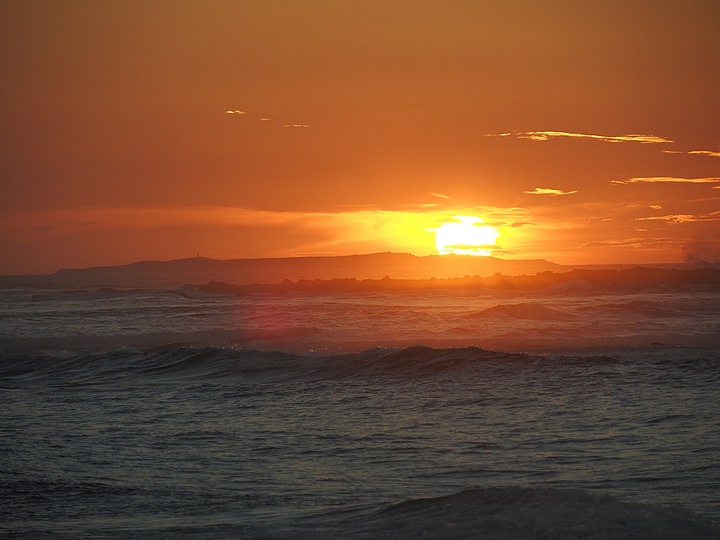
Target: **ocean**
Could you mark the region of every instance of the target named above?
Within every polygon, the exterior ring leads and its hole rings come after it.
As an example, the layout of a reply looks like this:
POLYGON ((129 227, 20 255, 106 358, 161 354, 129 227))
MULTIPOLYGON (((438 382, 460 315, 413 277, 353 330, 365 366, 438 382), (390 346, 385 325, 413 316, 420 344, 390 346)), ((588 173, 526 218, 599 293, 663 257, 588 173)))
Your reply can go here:
POLYGON ((2 538, 304 538, 671 539, 720 538, 720 288, 716 286, 600 287, 575 282, 529 290, 515 288, 335 289, 242 292, 224 287, 126 288, 67 288, 25 284, 7 285, 0 291, 0 531, 2 538))

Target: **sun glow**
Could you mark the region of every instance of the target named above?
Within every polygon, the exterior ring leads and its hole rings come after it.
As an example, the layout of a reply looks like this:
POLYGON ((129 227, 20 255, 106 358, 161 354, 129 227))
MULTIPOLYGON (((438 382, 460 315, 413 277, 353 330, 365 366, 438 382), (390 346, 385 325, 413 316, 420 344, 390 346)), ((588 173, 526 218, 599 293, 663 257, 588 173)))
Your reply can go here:
POLYGON ((483 219, 473 216, 455 216, 452 221, 445 222, 437 229, 435 237, 436 249, 439 255, 455 254, 459 255, 490 256, 496 247, 495 243, 499 235, 498 229, 486 224, 483 219))

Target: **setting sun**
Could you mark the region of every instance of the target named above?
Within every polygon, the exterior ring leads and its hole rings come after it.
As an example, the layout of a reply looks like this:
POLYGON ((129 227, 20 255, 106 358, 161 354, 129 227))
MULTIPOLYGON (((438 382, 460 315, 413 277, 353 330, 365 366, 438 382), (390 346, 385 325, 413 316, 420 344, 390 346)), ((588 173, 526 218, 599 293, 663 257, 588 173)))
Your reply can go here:
POLYGON ((483 219, 473 216, 455 216, 453 220, 444 223, 436 230, 435 243, 438 254, 443 255, 449 254, 483 256, 490 256, 495 248, 495 243, 499 235, 498 229, 486 224, 483 219))

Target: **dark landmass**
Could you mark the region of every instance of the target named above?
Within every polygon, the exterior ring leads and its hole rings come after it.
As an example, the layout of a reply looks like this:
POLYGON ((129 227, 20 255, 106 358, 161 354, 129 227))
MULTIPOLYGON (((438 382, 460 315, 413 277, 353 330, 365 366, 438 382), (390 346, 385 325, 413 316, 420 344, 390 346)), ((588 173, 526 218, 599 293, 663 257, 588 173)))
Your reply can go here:
POLYGON ((457 278, 412 280, 386 278, 358 280, 353 278, 323 280, 300 280, 296 282, 288 280, 273 284, 237 285, 213 281, 203 285, 187 285, 177 289, 178 293, 191 296, 195 293, 244 295, 255 294, 329 294, 388 292, 419 292, 457 290, 495 290, 542 291, 550 293, 576 293, 585 291, 634 292, 656 289, 668 290, 694 288, 698 290, 720 291, 720 269, 692 269, 688 270, 637 267, 623 270, 586 270, 580 269, 559 273, 546 271, 530 275, 510 276, 499 274, 487 277, 478 276, 457 278))
POLYGON ((458 256, 454 255, 420 257, 408 254, 380 253, 376 254, 331 257, 310 257, 218 260, 199 257, 169 261, 145 261, 119 266, 61 270, 51 275, 37 276, 0 276, 0 288, 23 286, 52 290, 160 288, 177 288, 189 284, 200 284, 208 292, 217 292, 224 287, 232 294, 259 292, 285 293, 305 291, 309 292, 405 290, 409 291, 458 288, 519 289, 539 289, 543 288, 570 289, 606 287, 683 286, 690 284, 714 285, 719 269, 695 268, 686 264, 672 264, 635 267, 617 265, 572 267, 559 265, 543 260, 508 260, 491 257, 458 256))
POLYGON ((491 257, 455 256, 451 255, 418 257, 410 254, 380 253, 376 254, 329 257, 306 257, 220 260, 199 257, 169 261, 143 261, 126 265, 77 269, 65 269, 48 276, 17 276, 0 278, 0 284, 23 283, 50 288, 57 287, 142 287, 147 288, 176 287, 189 283, 206 283, 210 281, 220 281, 235 285, 246 285, 256 283, 277 283, 287 280, 354 278, 359 279, 378 279, 389 276, 395 279, 421 279, 473 276, 487 276, 499 273, 514 275, 561 269, 559 265, 543 260, 507 260, 491 257))

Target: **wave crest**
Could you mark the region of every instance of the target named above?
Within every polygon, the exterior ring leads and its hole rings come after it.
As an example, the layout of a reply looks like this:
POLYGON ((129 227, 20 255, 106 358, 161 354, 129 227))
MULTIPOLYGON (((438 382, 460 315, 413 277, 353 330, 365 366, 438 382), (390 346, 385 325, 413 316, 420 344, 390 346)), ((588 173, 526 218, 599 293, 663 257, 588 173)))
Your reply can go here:
POLYGON ((438 349, 422 346, 394 349, 376 348, 357 353, 329 355, 311 354, 301 355, 291 353, 241 349, 211 348, 195 348, 170 345, 151 351, 114 350, 107 352, 75 355, 63 352, 38 354, 10 353, 0 357, 0 378, 6 383, 46 379, 91 383, 111 382, 127 378, 143 380, 190 380, 194 381, 226 379, 248 382, 308 381, 370 376, 422 377, 466 368, 480 364, 502 366, 505 362, 540 358, 526 355, 489 351, 476 347, 438 349))
POLYGON ((527 302, 529 303, 507 304, 500 304, 466 316, 468 318, 478 318, 501 317, 516 319, 541 320, 560 320, 573 319, 572 315, 537 302, 527 302))
POLYGON ((622 501, 612 496, 573 489, 506 487, 495 487, 466 490, 450 496, 410 500, 372 514, 363 520, 361 537, 385 538, 392 533, 393 538, 463 539, 468 538, 519 539, 565 539, 569 538, 667 540, 680 538, 687 539, 717 539, 720 531, 713 523, 680 508, 666 508, 622 501))

